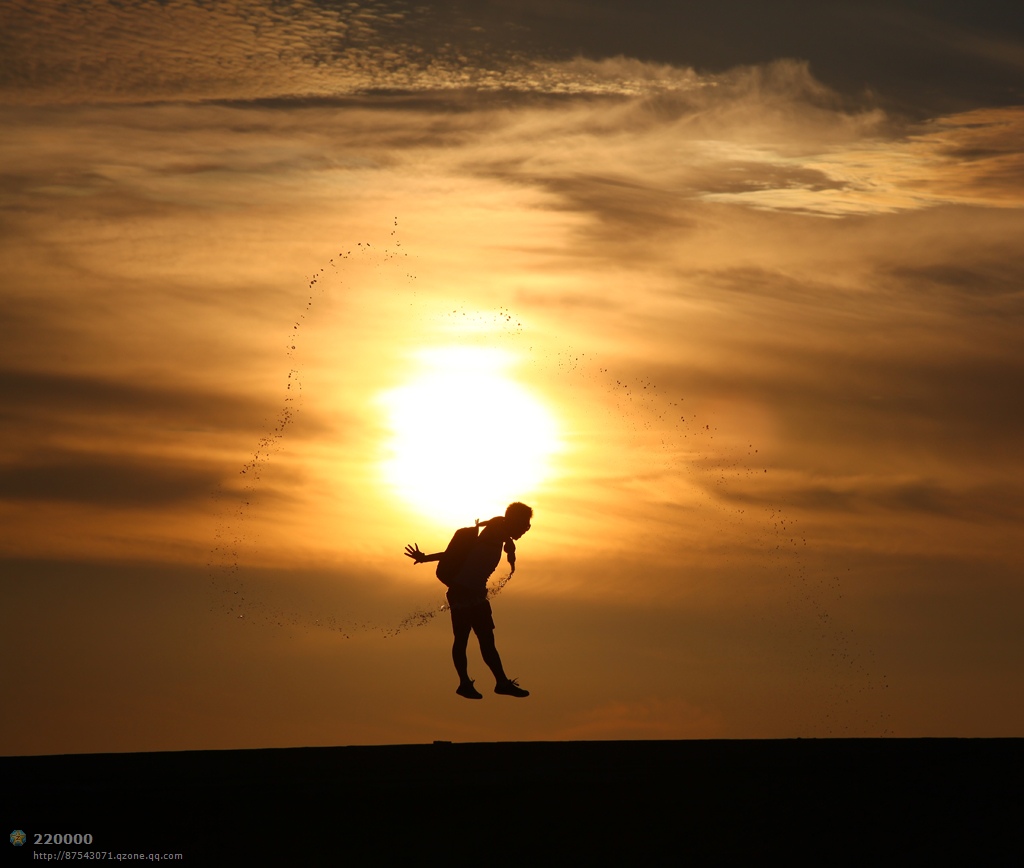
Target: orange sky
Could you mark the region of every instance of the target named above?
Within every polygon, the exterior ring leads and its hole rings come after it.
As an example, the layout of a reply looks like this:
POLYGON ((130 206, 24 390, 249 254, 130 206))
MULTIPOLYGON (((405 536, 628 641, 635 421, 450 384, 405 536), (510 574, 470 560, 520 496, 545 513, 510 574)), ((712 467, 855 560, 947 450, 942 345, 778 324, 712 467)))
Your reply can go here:
MULTIPOLYGON (((477 24, 394 4, 203 5, 184 0, 166 4, 8 4, 0 22, 22 37, 0 73, 0 166, 4 419, 0 441, 0 547, 5 675, 23 691, 0 721, 4 754, 500 739, 1020 735, 1022 443, 1023 112, 1020 99, 983 100, 963 85, 940 101, 885 65, 869 89, 845 90, 847 71, 770 50, 771 33, 745 65, 662 56, 652 28, 648 54, 563 45, 561 23, 522 12, 514 38, 494 6, 477 24), (494 601, 498 649, 532 697, 467 703, 455 696, 442 585, 400 554, 409 541, 436 552, 458 524, 499 513, 513 497, 537 509, 514 578, 494 601), (442 457, 390 471, 398 406, 416 409, 402 447, 438 455, 453 414, 436 383, 466 390, 469 459, 442 457), (518 452, 503 435, 522 421, 540 456, 502 483, 518 452), (439 468, 477 487, 462 498, 430 480, 439 468)), ((978 92, 1020 60, 1020 40, 949 15, 932 19, 930 50, 978 66, 978 92)), ((485 684, 484 667, 471 647, 470 671, 485 684)))

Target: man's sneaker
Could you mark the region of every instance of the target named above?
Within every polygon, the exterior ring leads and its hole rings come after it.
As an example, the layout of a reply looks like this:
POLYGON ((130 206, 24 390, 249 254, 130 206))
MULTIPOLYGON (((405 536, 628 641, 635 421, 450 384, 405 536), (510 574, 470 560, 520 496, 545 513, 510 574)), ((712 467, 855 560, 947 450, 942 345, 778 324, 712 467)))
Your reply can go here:
POLYGON ((462 684, 457 688, 456 693, 461 696, 470 699, 483 699, 482 694, 477 691, 474 686, 474 682, 472 680, 465 684, 462 684))
POLYGON ((496 694, 507 695, 520 698, 528 697, 530 692, 520 687, 515 679, 508 679, 496 685, 494 691, 496 694))

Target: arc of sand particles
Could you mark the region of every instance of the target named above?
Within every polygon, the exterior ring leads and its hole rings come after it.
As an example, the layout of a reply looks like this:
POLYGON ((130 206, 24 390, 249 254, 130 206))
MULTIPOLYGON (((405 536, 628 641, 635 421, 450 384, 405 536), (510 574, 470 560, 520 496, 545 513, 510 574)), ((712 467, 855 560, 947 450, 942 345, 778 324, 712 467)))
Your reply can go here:
MULTIPOLYGON (((216 598, 215 608, 239 623, 273 625, 285 627, 327 629, 347 638, 354 633, 374 631, 389 639, 415 627, 425 625, 448 609, 443 597, 434 608, 415 610, 394 624, 385 625, 371 620, 356 621, 337 615, 315 616, 283 611, 264 602, 242 577, 239 554, 246 543, 245 525, 257 505, 258 489, 264 470, 281 447, 287 431, 298 415, 302 401, 301 371, 296 362, 301 345, 302 327, 313 314, 316 302, 325 290, 325 274, 357 256, 373 256, 386 263, 408 255, 396 237, 398 222, 395 217, 391 231, 393 247, 361 241, 334 256, 308 280, 309 295, 301 312, 291 325, 285 343, 285 355, 289 365, 285 380, 282 406, 270 431, 259 438, 252 454, 238 472, 243 481, 237 502, 227 510, 217 526, 209 563, 212 584, 216 598)), ((452 319, 468 321, 477 326, 483 323, 498 324, 511 334, 522 334, 522 325, 507 307, 502 307, 490 315, 460 307, 449 312, 452 319)), ((498 594, 511 578, 510 574, 492 582, 488 592, 489 598, 498 594)), ((405 279, 416 279, 412 273, 405 272, 405 279)))
POLYGON ((325 617, 304 617, 298 614, 275 611, 251 594, 241 577, 239 553, 245 542, 245 525, 255 506, 259 485, 264 471, 273 456, 280 451, 286 432, 294 422, 302 403, 301 371, 296 361, 301 342, 302 327, 313 314, 315 302, 323 295, 325 274, 330 270, 337 272, 338 264, 358 256, 381 256, 385 263, 408 254, 400 250, 401 242, 396 238, 398 221, 395 217, 390 235, 395 247, 381 246, 374 250, 370 242, 359 242, 329 259, 327 265, 318 269, 308 281, 309 294, 303 308, 289 330, 285 343, 285 356, 289 365, 285 380, 281 408, 270 432, 260 437, 251 456, 239 471, 242 483, 237 502, 225 511, 215 530, 215 539, 208 565, 216 598, 215 608, 239 622, 327 628, 347 637, 352 632, 375 629, 371 622, 355 622, 332 615, 325 617))
MULTIPOLYGON (((407 258, 397 234, 398 220, 394 219, 388 246, 358 242, 331 259, 309 279, 306 304, 289 329, 284 351, 288 364, 281 409, 271 430, 259 439, 252 455, 238 473, 244 479, 238 501, 219 524, 210 560, 211 577, 221 611, 239 623, 257 623, 331 630, 347 638, 357 632, 378 632, 386 639, 428 624, 447 609, 442 597, 432 608, 419 608, 389 626, 371 620, 355 621, 338 615, 308 616, 275 610, 248 592, 239 570, 239 551, 245 543, 245 523, 255 505, 258 483, 300 410, 302 399, 301 369, 297 361, 303 326, 314 313, 315 302, 323 295, 325 276, 356 257, 377 257, 383 264, 407 258)), ((841 725, 839 712, 851 674, 860 678, 860 693, 884 686, 864 662, 851 631, 838 628, 824 598, 840 599, 839 577, 811 577, 802 554, 808 542, 794 519, 786 515, 784 504, 761 503, 762 512, 718 495, 727 494, 730 483, 770 472, 757 448, 750 442, 745 455, 725 456, 720 448, 713 453, 717 461, 703 477, 704 507, 719 510, 718 519, 751 529, 753 542, 764 547, 766 568, 787 571, 793 595, 810 612, 817 631, 816 654, 829 655, 837 675, 836 685, 824 702, 824 720, 829 733, 841 725)), ((543 363, 552 365, 560 376, 579 376, 602 385, 623 420, 637 432, 660 426, 660 444, 669 456, 686 446, 690 470, 697 468, 709 452, 718 427, 708 411, 670 392, 651 378, 617 376, 587 353, 567 346, 543 363)), ((484 318, 514 338, 526 338, 521 320, 505 305, 490 315, 458 306, 447 315, 456 322, 480 325, 484 318)), ((487 595, 497 596, 512 578, 509 574, 492 581, 487 595)), ((403 276, 407 281, 416 279, 407 269, 403 276)))

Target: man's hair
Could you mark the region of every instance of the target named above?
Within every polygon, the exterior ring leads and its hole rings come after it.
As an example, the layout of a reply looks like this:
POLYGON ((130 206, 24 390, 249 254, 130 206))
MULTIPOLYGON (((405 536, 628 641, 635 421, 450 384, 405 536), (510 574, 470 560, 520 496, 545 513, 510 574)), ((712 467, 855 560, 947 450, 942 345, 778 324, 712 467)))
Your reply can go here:
POLYGON ((520 502, 512 502, 507 508, 505 512, 505 517, 510 519, 516 516, 519 516, 528 520, 532 519, 533 513, 532 508, 525 504, 520 502))

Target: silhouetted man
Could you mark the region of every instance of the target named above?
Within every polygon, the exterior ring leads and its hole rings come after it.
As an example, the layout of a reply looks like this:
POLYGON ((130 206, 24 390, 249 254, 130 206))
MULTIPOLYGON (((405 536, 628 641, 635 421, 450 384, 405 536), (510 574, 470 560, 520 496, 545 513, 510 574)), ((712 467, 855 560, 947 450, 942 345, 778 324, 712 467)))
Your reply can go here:
MULTIPOLYGON (((452 658, 461 682, 456 691, 460 696, 471 699, 482 699, 468 675, 467 648, 470 631, 475 633, 479 643, 481 655, 496 679, 495 693, 524 698, 530 694, 506 676, 494 640, 494 625, 490 603, 487 599, 487 581, 499 564, 504 548, 512 574, 515 570, 515 541, 530 529, 533 511, 528 505, 517 502, 509 505, 504 515, 477 524, 483 528, 466 555, 465 560, 450 582, 447 594, 454 636, 452 658)), ((417 545, 406 545, 405 554, 417 564, 441 560, 444 553, 424 554, 417 545)))

